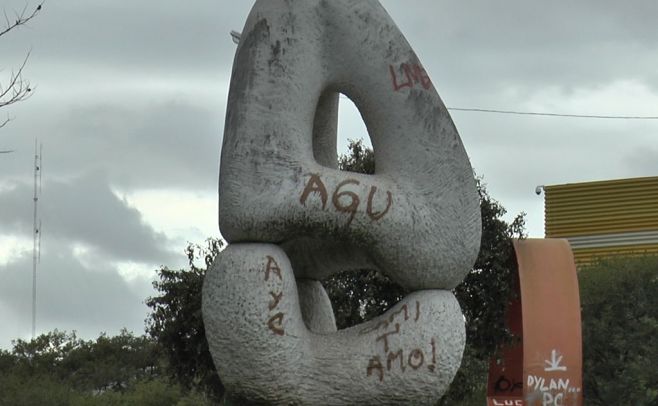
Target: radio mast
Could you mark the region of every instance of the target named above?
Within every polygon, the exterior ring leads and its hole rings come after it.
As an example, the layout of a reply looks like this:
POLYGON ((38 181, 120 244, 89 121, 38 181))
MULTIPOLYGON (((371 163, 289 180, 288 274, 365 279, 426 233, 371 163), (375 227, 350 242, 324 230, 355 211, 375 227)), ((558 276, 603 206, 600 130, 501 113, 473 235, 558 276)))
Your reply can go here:
POLYGON ((34 204, 33 229, 33 258, 32 303, 32 339, 35 339, 36 327, 36 308, 37 302, 36 298, 37 288, 37 264, 40 260, 41 225, 40 218, 38 221, 38 201, 41 194, 42 150, 42 144, 38 145, 36 138, 35 140, 34 171, 34 191, 33 200, 34 204))

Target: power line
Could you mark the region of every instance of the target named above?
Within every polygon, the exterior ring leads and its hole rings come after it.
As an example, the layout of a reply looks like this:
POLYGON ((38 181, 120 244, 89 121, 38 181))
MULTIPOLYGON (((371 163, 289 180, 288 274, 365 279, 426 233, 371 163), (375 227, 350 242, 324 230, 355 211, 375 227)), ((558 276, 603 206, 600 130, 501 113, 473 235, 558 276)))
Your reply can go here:
MULTIPOLYGON (((579 114, 567 114, 559 113, 537 112, 491 109, 473 108, 449 107, 445 107, 451 111, 474 112, 485 113, 519 115, 540 116, 555 117, 578 118, 607 119, 641 120, 658 120, 658 116, 633 116, 611 115, 601 115, 579 114)), ((350 100, 347 96, 341 94, 339 98, 350 100)))
MULTIPOLYGON (((658 116, 629 116, 607 115, 570 114, 533 112, 519 111, 505 110, 491 109, 471 108, 447 107, 447 109, 452 111, 475 112, 500 114, 521 115, 539 116, 556 117, 577 118, 608 119, 639 120, 658 120, 658 116)), ((236 31, 231 31, 230 34, 234 43, 239 44, 242 34, 236 31)), ((340 98, 349 98, 342 94, 340 94, 340 98)))
POLYGON ((579 118, 609 119, 641 120, 658 120, 658 116, 629 116, 607 115, 597 115, 575 114, 547 113, 535 112, 519 111, 501 110, 491 109, 469 108, 448 107, 447 109, 453 111, 477 112, 488 113, 522 115, 524 115, 558 117, 579 118))

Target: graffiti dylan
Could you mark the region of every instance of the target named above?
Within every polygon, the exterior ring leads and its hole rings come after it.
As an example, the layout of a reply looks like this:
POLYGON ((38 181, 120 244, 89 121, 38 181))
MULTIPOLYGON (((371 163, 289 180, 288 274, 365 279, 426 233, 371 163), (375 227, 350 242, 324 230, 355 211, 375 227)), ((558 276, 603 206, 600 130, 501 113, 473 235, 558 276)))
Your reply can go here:
MULTIPOLYGON (((568 394, 581 392, 581 388, 571 386, 569 378, 533 375, 529 374, 526 383, 529 392, 537 393, 541 394, 541 406, 563 406, 568 394)), ((548 374, 567 372, 567 367, 561 364, 564 357, 559 354, 557 350, 553 349, 549 360, 544 360, 544 372, 548 374)))

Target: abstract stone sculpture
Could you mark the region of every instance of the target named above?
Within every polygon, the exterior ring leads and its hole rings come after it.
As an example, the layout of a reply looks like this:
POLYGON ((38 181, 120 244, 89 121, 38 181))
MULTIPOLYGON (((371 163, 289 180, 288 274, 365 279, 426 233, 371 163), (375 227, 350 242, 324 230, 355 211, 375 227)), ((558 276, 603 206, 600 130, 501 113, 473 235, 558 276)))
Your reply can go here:
POLYGON ((481 228, 477 191, 469 161, 452 120, 415 53, 377 0, 258 0, 251 11, 238 46, 231 84, 221 160, 219 203, 219 228, 229 243, 208 272, 203 289, 203 312, 207 337, 217 370, 230 396, 240 404, 315 405, 351 405, 434 404, 445 391, 460 365, 464 344, 464 320, 451 289, 459 283, 474 263, 479 247, 481 228), (336 332, 331 304, 319 280, 341 270, 376 268, 412 292, 388 312, 362 325, 336 332), (372 176, 336 170, 336 134, 339 92, 348 96, 360 110, 371 138, 376 158, 376 173, 372 176))

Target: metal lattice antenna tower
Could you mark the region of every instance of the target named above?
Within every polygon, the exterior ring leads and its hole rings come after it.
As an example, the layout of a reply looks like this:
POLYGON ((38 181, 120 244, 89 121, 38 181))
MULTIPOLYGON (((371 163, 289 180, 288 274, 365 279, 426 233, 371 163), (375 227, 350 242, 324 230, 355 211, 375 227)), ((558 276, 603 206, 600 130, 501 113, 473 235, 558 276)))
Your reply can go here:
POLYGON ((34 172, 34 191, 33 200, 34 204, 33 229, 33 261, 32 306, 32 338, 35 339, 36 329, 36 308, 37 302, 36 298, 37 290, 37 264, 40 260, 41 230, 41 223, 40 218, 38 221, 38 201, 41 194, 42 151, 42 147, 35 139, 34 172))

